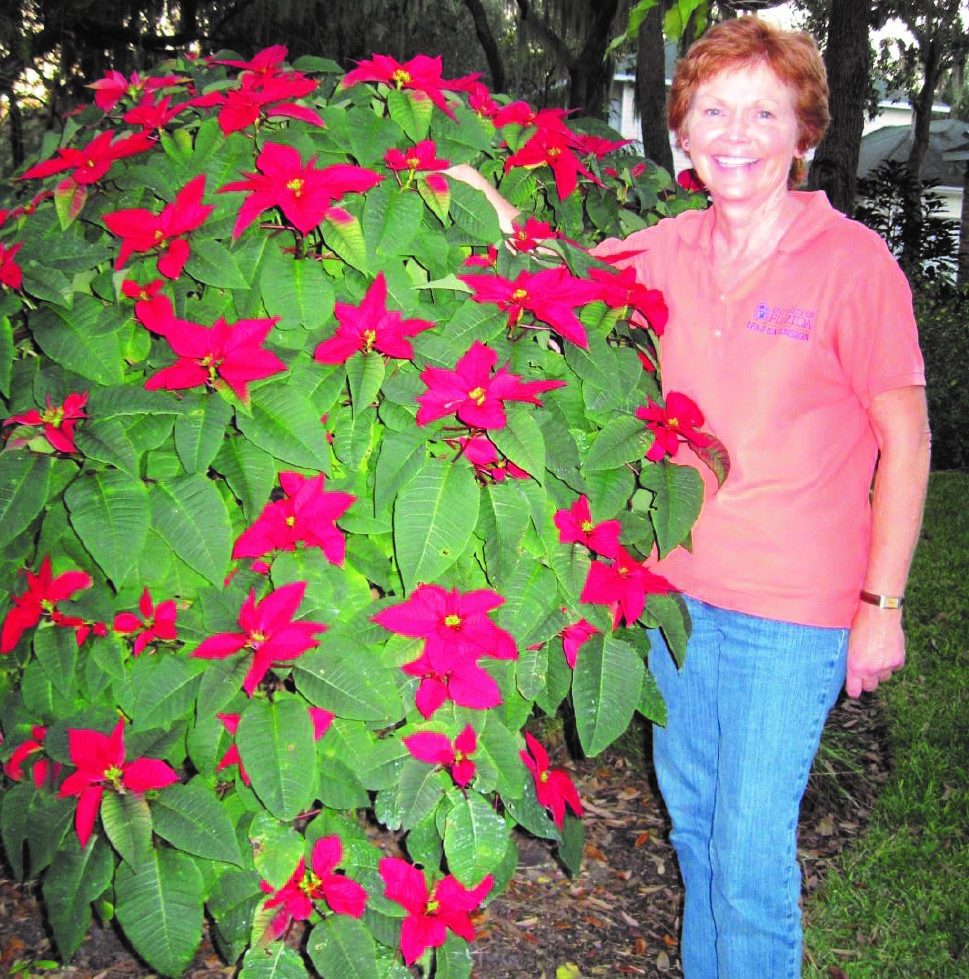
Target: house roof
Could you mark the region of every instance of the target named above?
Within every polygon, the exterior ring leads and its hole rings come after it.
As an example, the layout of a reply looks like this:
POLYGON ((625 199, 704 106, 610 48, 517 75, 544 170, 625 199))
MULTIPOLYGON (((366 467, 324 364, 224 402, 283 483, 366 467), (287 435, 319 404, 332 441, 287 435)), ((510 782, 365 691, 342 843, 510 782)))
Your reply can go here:
MULTIPOLYGON (((961 188, 963 184, 967 158, 959 151, 965 151, 969 156, 969 124, 958 120, 942 119, 930 122, 929 144, 923 164, 922 180, 936 180, 939 186, 961 188)), ((866 178, 877 165, 887 160, 906 162, 913 140, 912 126, 888 126, 872 131, 862 138, 859 159, 858 175, 866 178)))

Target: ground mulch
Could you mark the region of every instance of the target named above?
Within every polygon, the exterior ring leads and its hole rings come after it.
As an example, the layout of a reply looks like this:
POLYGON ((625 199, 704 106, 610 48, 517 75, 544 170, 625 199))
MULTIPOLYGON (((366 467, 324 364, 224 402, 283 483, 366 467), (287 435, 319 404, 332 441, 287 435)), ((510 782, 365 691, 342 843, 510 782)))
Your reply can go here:
MULTIPOLYGON (((581 873, 569 879, 545 842, 523 835, 519 839, 520 865, 508 888, 478 917, 478 937, 473 947, 474 979, 566 979, 636 976, 665 979, 681 978, 678 940, 682 893, 675 856, 669 841, 669 822, 648 762, 648 743, 641 752, 627 740, 623 754, 611 749, 596 759, 571 760, 563 743, 552 747, 553 763, 570 769, 585 805, 586 845, 581 873)), ((873 803, 887 775, 890 757, 880 714, 870 697, 859 702, 841 699, 828 723, 837 736, 838 754, 823 756, 812 776, 802 809, 798 841, 806 895, 822 884, 833 859, 863 830, 873 803)), ((21 964, 55 958, 39 907, 29 889, 0 876, 0 976, 13 975, 21 964)), ((131 954, 112 928, 95 926, 70 964, 52 969, 35 967, 26 975, 60 979, 151 979, 155 974, 131 954)), ((214 979, 232 976, 236 969, 221 962, 207 941, 184 974, 185 979, 214 979)))

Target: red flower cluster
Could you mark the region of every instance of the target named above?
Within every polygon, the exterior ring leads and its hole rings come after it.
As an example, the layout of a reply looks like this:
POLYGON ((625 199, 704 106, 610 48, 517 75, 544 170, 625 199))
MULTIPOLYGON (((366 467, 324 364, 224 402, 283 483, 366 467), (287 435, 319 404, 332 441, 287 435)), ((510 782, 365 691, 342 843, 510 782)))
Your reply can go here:
POLYGON ((111 232, 123 240, 115 266, 116 270, 122 268, 133 253, 159 252, 158 271, 169 279, 178 279, 190 254, 190 247, 184 236, 202 225, 215 206, 201 204, 205 189, 205 174, 194 178, 179 191, 174 201, 164 207, 158 215, 144 208, 131 208, 104 214, 102 220, 111 232))
POLYGON ((244 172, 245 180, 227 184, 219 189, 219 193, 242 191, 249 195, 240 208, 232 236, 237 239, 254 220, 267 209, 278 207, 295 228, 305 235, 318 226, 331 212, 333 203, 349 192, 364 193, 385 178, 372 170, 349 164, 334 164, 321 169, 315 167, 315 156, 304 167, 299 152, 294 147, 266 142, 256 160, 257 172, 244 172))
POLYGON ((667 455, 674 457, 677 453, 681 440, 697 448, 704 448, 714 444, 715 438, 697 430, 704 422, 704 417, 698 406, 687 396, 678 392, 668 392, 665 408, 650 400, 647 406, 638 408, 635 416, 643 421, 656 438, 646 454, 646 458, 652 461, 659 461, 667 455))
MULTIPOLYGON (((31 736, 16 747, 3 766, 4 773, 14 781, 21 781, 24 776, 23 767, 28 758, 44 750, 44 744, 47 728, 38 724, 31 727, 31 736)), ((56 780, 62 767, 60 763, 53 762, 43 757, 35 760, 31 768, 31 776, 36 788, 40 789, 51 781, 56 780)))
POLYGON ((75 827, 82 850, 91 836, 106 787, 120 793, 127 791, 139 793, 166 787, 178 781, 178 775, 165 761, 143 758, 129 762, 125 760, 124 721, 119 720, 110 736, 95 730, 68 729, 68 743, 71 762, 78 769, 65 779, 59 791, 59 797, 78 796, 78 802, 75 817, 75 827))
POLYGON ((308 871, 305 857, 301 857, 291 878, 277 891, 265 879, 259 884, 263 892, 272 895, 265 903, 265 909, 281 908, 270 922, 269 931, 272 938, 277 939, 284 935, 293 921, 306 921, 314 912, 315 902, 322 901, 334 913, 360 919, 364 912, 368 893, 359 883, 335 871, 342 859, 342 844, 338 835, 320 838, 314 846, 308 871))
POLYGON ((454 781, 458 786, 464 788, 473 780, 477 767, 470 757, 477 749, 477 740, 475 731, 472 725, 468 724, 453 741, 444 734, 433 732, 420 732, 403 738, 403 742, 413 757, 428 764, 439 765, 449 770, 454 781))
POLYGON ((595 604, 603 604, 612 608, 614 613, 613 629, 624 617, 627 627, 631 627, 644 611, 646 594, 666 594, 674 588, 667 579, 648 570, 644 562, 640 562, 618 545, 611 564, 598 561, 592 561, 579 601, 595 604))
POLYGON ((281 586, 257 603, 254 588, 241 607, 238 620, 242 631, 237 633, 221 633, 205 639, 191 655, 195 658, 212 659, 224 659, 243 650, 252 652, 252 662, 243 682, 243 689, 250 698, 271 668, 297 658, 320 643, 314 636, 328 627, 323 623, 303 620, 292 621, 306 590, 306 582, 299 581, 281 586))
POLYGON ((14 260, 16 254, 22 246, 22 242, 8 247, 0 242, 0 285, 13 289, 20 289, 23 279, 22 270, 14 260))
POLYGON ((469 942, 474 941, 475 931, 469 914, 478 908, 493 887, 494 879, 489 873, 475 888, 468 889, 451 875, 439 879, 430 894, 423 872, 399 858, 385 858, 380 861, 379 872, 385 884, 384 896, 402 906, 407 913, 401 927, 400 948, 406 965, 410 966, 429 948, 437 948, 444 944, 449 930, 469 942))
POLYGON ((369 353, 375 349, 388 357, 413 360, 413 348, 408 338, 435 326, 433 322, 422 319, 403 319, 401 313, 395 310, 388 310, 386 305, 387 287, 384 275, 380 271, 359 306, 339 302, 335 304, 334 314, 340 325, 334 335, 318 345, 314 355, 314 360, 329 364, 344 363, 357 352, 369 353))
MULTIPOLYGON (((43 617, 48 617, 57 625, 78 628, 83 626, 82 620, 66 616, 56 608, 56 603, 70 599, 79 591, 89 588, 94 583, 87 573, 78 570, 68 571, 53 578, 50 556, 43 559, 39 573, 25 570, 28 586, 26 591, 18 596, 13 596, 13 606, 7 613, 0 631, 0 654, 7 654, 14 649, 25 631, 37 625, 43 617)), ((80 643, 87 634, 86 628, 83 634, 78 633, 80 643)))
POLYGON ((132 612, 123 612, 116 615, 113 625, 114 631, 123 634, 138 633, 133 646, 134 657, 138 657, 148 644, 157 640, 171 641, 177 638, 175 623, 177 612, 175 601, 171 599, 161 602, 156 608, 151 598, 149 590, 146 586, 139 602, 139 610, 141 617, 132 612))
POLYGON ((298 543, 321 549, 331 564, 343 566, 345 554, 345 538, 336 526, 336 522, 356 500, 354 496, 340 491, 328 492, 324 490, 325 476, 305 477, 297 472, 285 471, 280 474, 280 485, 285 495, 283 499, 267 503, 257 519, 236 541, 232 555, 233 559, 248 558, 261 558, 278 551, 293 551, 298 543))
POLYGON ((280 71, 279 67, 287 56, 287 47, 279 45, 262 50, 249 62, 227 60, 213 62, 242 69, 235 87, 208 93, 193 100, 191 104, 200 107, 220 107, 218 119, 220 127, 226 135, 242 130, 262 118, 293 118, 321 128, 325 123, 316 111, 292 101, 313 94, 319 84, 299 71, 280 71))
POLYGON ((577 790, 569 775, 562 769, 551 769, 548 754, 542 745, 526 730, 525 737, 527 748, 520 751, 520 757, 533 776, 535 782, 536 794, 539 803, 546 808, 550 809, 556 826, 561 830, 567 805, 579 818, 583 815, 583 810, 577 790))
POLYGON ((68 394, 61 405, 53 405, 50 395, 46 395, 46 407, 44 411, 36 409, 5 419, 0 427, 12 424, 43 427, 43 435, 55 450, 69 454, 76 451, 74 440, 74 429, 77 421, 88 417, 84 410, 88 396, 87 392, 68 394))
POLYGON ((416 706, 425 718, 429 717, 447 700, 466 707, 484 710, 502 703, 497 683, 478 663, 481 656, 509 660, 518 658, 514 637, 489 619, 488 613, 504 603, 504 598, 491 590, 483 589, 461 594, 456 588, 449 591, 435 584, 422 584, 402 603, 386 608, 374 616, 373 620, 388 630, 404 636, 424 639, 421 657, 401 667, 405 673, 421 679, 416 698, 416 706))
POLYGON ((421 426, 450 415, 456 415, 459 421, 472 428, 488 430, 504 428, 507 423, 503 402, 511 400, 541 405, 538 394, 566 385, 564 380, 522 381, 520 376, 508 372, 507 365, 494 370, 498 353, 479 341, 475 341, 453 370, 431 366, 425 367, 420 376, 427 389, 418 399, 417 425, 421 426))
POLYGON ((122 137, 115 141, 113 132, 106 129, 81 149, 70 147, 58 149, 55 157, 29 168, 19 179, 29 179, 40 178, 65 171, 71 171, 68 179, 75 185, 88 185, 96 183, 105 177, 115 161, 149 150, 153 144, 152 140, 142 132, 122 137))

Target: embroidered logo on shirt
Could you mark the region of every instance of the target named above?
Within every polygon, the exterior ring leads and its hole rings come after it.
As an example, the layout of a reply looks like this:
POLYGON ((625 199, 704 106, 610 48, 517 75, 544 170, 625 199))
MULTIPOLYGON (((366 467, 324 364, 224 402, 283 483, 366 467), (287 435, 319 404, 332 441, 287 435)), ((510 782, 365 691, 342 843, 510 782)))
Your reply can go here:
POLYGON ((747 329, 767 335, 788 337, 797 340, 808 341, 815 322, 816 311, 795 306, 789 307, 775 306, 760 301, 753 309, 752 316, 747 323, 747 329))

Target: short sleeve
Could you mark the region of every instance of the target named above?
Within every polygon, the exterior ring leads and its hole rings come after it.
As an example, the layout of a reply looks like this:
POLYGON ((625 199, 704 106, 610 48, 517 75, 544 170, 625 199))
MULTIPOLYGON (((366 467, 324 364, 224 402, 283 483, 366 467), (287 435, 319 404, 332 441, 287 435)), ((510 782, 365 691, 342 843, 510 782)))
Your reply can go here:
POLYGON ((866 409, 876 395, 895 388, 925 384, 923 359, 918 342, 918 331, 913 310, 911 289, 904 274, 882 240, 871 233, 865 242, 864 255, 842 296, 842 310, 838 319, 837 354, 855 392, 866 409))

